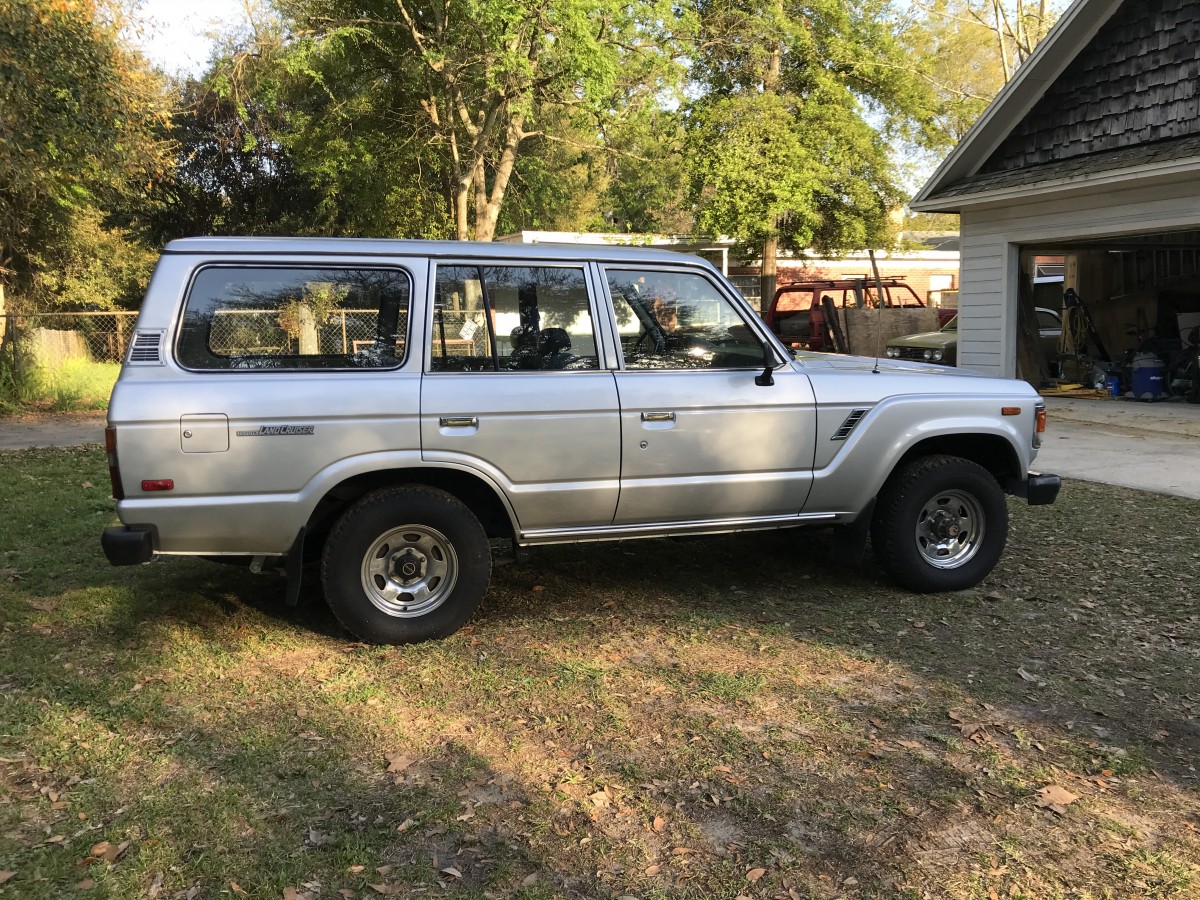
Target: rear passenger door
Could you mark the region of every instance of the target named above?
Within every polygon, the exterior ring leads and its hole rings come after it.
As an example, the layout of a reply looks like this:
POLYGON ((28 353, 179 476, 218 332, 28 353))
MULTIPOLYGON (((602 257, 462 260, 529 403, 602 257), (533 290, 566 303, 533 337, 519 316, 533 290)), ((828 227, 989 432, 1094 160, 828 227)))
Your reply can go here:
POLYGON ((595 328, 596 317, 583 264, 500 265, 468 261, 436 265, 421 409, 422 454, 426 461, 456 465, 487 474, 511 498, 522 533, 610 524, 616 508, 620 473, 620 425, 614 375, 605 368, 595 328))

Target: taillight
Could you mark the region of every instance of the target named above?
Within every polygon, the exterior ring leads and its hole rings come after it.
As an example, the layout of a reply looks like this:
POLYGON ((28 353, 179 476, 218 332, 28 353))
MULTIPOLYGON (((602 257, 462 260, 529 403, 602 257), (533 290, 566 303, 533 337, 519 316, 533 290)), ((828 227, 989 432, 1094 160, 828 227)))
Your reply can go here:
POLYGON ((105 446, 113 498, 119 501, 125 498, 118 464, 116 427, 110 426, 105 428, 105 446))
POLYGON ((1047 418, 1046 408, 1042 405, 1035 408, 1035 432, 1033 436, 1033 448, 1040 448, 1042 444, 1042 436, 1046 430, 1047 418))

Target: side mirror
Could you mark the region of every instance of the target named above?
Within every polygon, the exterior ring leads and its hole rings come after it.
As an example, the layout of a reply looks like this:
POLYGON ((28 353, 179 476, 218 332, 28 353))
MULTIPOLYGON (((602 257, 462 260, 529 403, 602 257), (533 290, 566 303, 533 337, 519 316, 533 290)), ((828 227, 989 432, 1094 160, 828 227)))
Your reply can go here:
POLYGON ((764 368, 762 372, 755 377, 755 384, 760 387, 773 386, 774 384, 773 374, 774 362, 769 346, 764 344, 763 347, 763 358, 764 368))

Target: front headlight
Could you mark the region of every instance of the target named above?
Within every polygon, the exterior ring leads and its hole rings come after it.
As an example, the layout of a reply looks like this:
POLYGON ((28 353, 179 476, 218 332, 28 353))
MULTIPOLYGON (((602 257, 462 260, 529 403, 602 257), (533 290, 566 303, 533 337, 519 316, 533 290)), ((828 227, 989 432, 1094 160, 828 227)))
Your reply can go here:
POLYGON ((935 350, 932 357, 934 361, 941 361, 943 357, 943 352, 940 350, 935 350))
POLYGON ((894 358, 898 356, 898 350, 895 348, 890 346, 886 348, 886 356, 889 358, 894 358))
POLYGON ((923 358, 928 361, 933 359, 933 351, 929 349, 925 349, 923 353, 923 358))

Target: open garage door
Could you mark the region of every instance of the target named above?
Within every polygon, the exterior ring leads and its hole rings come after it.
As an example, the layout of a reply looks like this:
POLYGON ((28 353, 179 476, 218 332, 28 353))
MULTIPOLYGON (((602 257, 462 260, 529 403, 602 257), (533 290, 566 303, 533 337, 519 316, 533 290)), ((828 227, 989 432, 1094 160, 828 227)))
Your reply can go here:
POLYGON ((1200 375, 1197 370, 1200 339, 1200 230, 1116 237, 1058 245, 1022 246, 1020 256, 1019 311, 1017 325, 1017 366, 1020 376, 1037 385, 1069 390, 1101 390, 1111 395, 1146 401, 1187 400, 1200 403, 1200 375))

